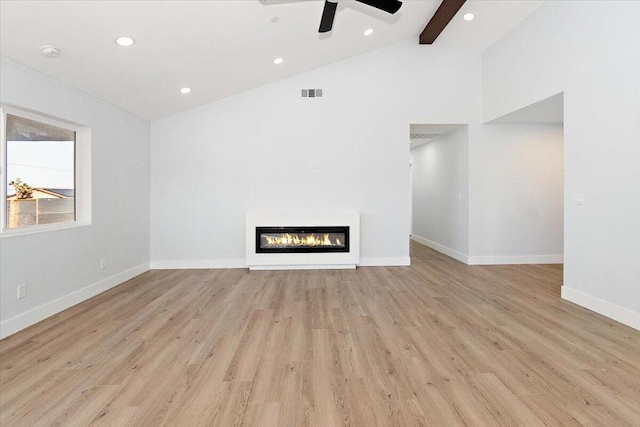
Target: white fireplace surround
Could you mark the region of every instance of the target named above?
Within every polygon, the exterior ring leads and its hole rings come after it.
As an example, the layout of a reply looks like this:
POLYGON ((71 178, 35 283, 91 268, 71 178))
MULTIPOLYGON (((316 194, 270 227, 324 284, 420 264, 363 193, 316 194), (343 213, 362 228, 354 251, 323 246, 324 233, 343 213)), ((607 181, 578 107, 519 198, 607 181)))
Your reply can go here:
POLYGON ((345 269, 354 268, 360 263, 360 213, 326 213, 322 214, 298 213, 255 213, 246 215, 246 262, 250 270, 303 269, 345 269), (349 226, 350 252, 322 253, 256 253, 256 227, 283 227, 286 226, 349 226))

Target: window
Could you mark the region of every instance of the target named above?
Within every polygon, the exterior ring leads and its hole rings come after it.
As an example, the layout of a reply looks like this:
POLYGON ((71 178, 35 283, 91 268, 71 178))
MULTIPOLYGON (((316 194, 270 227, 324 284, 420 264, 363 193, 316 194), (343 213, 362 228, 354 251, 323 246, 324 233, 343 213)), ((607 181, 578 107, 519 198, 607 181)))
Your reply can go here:
POLYGON ((90 163, 82 153, 88 151, 88 129, 50 118, 6 107, 2 107, 2 201, 2 234, 38 231, 89 222, 88 213, 86 207, 89 206, 87 181, 90 163))

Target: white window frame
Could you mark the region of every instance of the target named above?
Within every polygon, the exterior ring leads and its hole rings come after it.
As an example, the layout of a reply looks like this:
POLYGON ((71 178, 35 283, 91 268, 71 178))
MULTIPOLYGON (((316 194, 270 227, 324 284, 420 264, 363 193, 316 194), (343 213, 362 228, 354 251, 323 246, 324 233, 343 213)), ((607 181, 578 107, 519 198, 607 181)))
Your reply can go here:
POLYGON ((91 222, 91 131, 89 127, 74 123, 33 111, 0 104, 0 216, 0 238, 64 229, 88 226, 91 222), (7 202, 7 163, 6 118, 8 114, 24 118, 65 129, 74 131, 76 136, 75 147, 75 220, 51 224, 35 225, 9 229, 6 222, 7 202))

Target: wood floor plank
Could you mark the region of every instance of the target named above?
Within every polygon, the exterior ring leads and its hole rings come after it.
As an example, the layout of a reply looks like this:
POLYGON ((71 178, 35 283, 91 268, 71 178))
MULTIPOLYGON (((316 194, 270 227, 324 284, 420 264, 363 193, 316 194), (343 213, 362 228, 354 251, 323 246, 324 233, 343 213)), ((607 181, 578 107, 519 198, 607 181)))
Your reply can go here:
POLYGON ((640 332, 560 299, 562 266, 550 265, 467 266, 418 244, 412 244, 412 267, 372 267, 332 271, 163 270, 149 272, 0 341, 0 426, 47 425, 154 426, 458 426, 533 425, 640 426, 640 332))

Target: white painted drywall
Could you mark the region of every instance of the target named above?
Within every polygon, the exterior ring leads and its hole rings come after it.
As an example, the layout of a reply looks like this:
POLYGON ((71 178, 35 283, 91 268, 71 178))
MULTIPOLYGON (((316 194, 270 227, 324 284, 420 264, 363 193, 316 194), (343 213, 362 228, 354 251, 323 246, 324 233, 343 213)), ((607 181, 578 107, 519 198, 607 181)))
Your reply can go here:
POLYGON ((419 46, 415 39, 400 43, 154 122, 151 126, 151 265, 202 265, 205 259, 208 266, 244 266, 244 217, 249 212, 359 212, 361 216, 361 264, 407 264, 409 260, 410 209, 408 124, 413 123, 465 123, 480 119, 480 56, 474 53, 454 50, 443 45, 419 46), (323 88, 325 98, 313 100, 300 100, 301 88, 323 88), (311 169, 311 161, 319 161, 320 169, 311 169))
POLYGON ((563 252, 563 125, 541 124, 487 124, 472 128, 474 138, 470 148, 471 167, 470 172, 470 264, 529 263, 562 263, 563 252))
POLYGON ((51 315, 70 301, 79 302, 77 295, 90 296, 91 292, 81 291, 94 284, 103 283, 96 290, 104 290, 105 283, 118 284, 111 277, 123 277, 147 264, 149 258, 149 126, 147 122, 92 96, 57 81, 4 57, 0 57, 0 101, 5 104, 28 109, 91 127, 92 133, 92 225, 84 227, 1 238, 0 242, 1 290, 0 314, 2 334, 5 335, 42 318, 40 314, 51 315), (27 283, 27 295, 25 299, 16 300, 16 287, 22 283, 27 283), (107 268, 100 270, 100 261, 104 257, 107 261, 107 268))
POLYGON ((565 160, 565 256, 564 285, 596 300, 602 300, 640 315, 640 2, 609 1, 548 2, 535 12, 516 29, 485 52, 483 58, 483 111, 485 120, 490 120, 557 93, 564 91, 565 160), (584 193, 584 205, 573 205, 574 193, 584 193))
POLYGON ((412 238, 432 246, 439 245, 459 254, 458 259, 464 260, 468 253, 468 223, 469 219, 468 190, 469 179, 468 170, 469 150, 468 127, 463 125, 461 128, 441 135, 425 144, 411 150, 412 176, 412 238))

